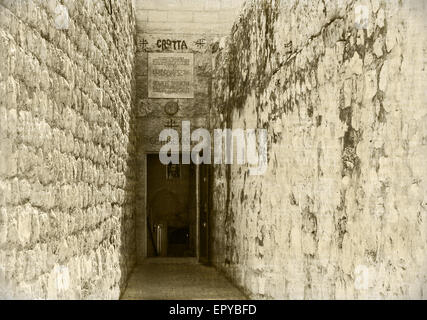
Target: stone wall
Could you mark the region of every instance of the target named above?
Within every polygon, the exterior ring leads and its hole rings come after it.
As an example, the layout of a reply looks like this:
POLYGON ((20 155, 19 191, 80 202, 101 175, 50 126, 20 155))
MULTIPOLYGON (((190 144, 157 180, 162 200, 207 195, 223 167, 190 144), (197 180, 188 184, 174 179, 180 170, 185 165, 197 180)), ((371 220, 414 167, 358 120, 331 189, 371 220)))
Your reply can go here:
POLYGON ((178 34, 199 35, 203 34, 214 35, 223 35, 229 33, 235 19, 244 0, 136 0, 136 4, 137 12, 136 16, 137 22, 137 27, 140 32, 154 34, 152 33, 178 34))
POLYGON ((135 140, 132 101, 135 37, 134 7, 131 0, 112 1, 113 6, 109 7, 109 1, 1 0, 0 5, 0 264, 0 297, 8 298, 117 299, 135 260, 134 201, 133 197, 135 176, 134 171, 135 140))
POLYGON ((427 298, 427 170, 425 164, 427 155, 426 60, 426 3, 420 0, 400 1, 263 1, 248 1, 240 20, 235 23, 231 37, 221 43, 217 52, 213 89, 212 128, 264 128, 268 130, 268 171, 262 176, 248 176, 248 166, 216 165, 214 175, 214 209, 211 224, 212 233, 211 256, 213 263, 221 269, 253 298, 340 299, 357 298, 427 298), (366 29, 358 19, 359 5, 366 5, 368 16, 366 29))

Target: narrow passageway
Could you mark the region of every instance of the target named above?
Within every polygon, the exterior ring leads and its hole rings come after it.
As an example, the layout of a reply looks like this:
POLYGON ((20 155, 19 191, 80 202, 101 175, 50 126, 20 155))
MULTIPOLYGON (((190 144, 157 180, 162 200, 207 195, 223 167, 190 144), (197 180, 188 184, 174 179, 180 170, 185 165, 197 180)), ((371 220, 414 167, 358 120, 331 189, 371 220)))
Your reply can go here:
POLYGON ((96 300, 139 299, 246 299, 308 300, 329 299, 427 299, 427 102, 425 86, 427 82, 427 1, 355 0, 122 0, 118 1, 0 0, 0 299, 96 300))
POLYGON ((140 265, 136 267, 130 278, 126 289, 121 298, 123 300, 176 300, 180 299, 187 300, 193 300, 200 299, 204 300, 217 299, 225 300, 246 299, 246 297, 221 274, 215 268, 202 265, 198 263, 195 258, 148 258, 140 265))

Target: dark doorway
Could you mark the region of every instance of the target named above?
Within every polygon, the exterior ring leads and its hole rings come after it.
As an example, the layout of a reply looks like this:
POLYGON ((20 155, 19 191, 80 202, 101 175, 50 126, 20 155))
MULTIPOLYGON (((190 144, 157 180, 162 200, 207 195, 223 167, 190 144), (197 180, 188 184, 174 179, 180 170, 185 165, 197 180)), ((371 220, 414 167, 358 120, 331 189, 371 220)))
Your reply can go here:
POLYGON ((178 257, 189 256, 194 256, 194 254, 190 249, 190 236, 189 238, 190 230, 188 226, 186 227, 168 227, 168 256, 178 257))
POLYGON ((147 154, 147 219, 148 237, 147 256, 192 257, 196 256, 196 232, 197 211, 196 188, 196 166, 192 164, 163 165, 160 161, 158 154, 147 154))

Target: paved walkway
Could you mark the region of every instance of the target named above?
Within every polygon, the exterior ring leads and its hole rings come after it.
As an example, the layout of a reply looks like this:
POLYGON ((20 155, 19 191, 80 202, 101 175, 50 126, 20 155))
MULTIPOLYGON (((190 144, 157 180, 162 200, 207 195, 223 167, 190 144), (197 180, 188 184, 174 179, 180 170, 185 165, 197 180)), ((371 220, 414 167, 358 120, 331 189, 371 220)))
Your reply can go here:
POLYGON ((235 287, 222 275, 212 267, 208 267, 197 263, 196 259, 190 258, 149 258, 144 261, 144 263, 136 267, 129 280, 128 285, 121 299, 128 300, 171 300, 180 299, 187 300, 200 299, 204 300, 215 299, 223 300, 242 299, 246 299, 244 295, 235 287))

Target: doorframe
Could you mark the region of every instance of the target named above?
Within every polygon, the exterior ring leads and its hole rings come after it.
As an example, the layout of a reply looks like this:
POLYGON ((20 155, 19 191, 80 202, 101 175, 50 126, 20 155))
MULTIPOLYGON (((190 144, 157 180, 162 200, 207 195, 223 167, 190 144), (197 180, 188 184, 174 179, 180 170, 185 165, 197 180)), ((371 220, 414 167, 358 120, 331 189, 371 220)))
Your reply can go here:
POLYGON ((213 198, 212 193, 212 168, 211 164, 202 164, 198 166, 198 182, 199 182, 197 190, 198 190, 198 229, 199 227, 198 242, 199 246, 198 251, 198 262, 207 265, 211 265, 211 224, 212 202, 213 198), (201 228, 202 228, 200 223, 202 218, 200 217, 202 216, 201 210, 206 210, 208 211, 202 214, 206 216, 206 221, 205 234, 202 234, 201 228), (206 247, 204 248, 206 256, 200 256, 202 243, 201 240, 203 237, 206 247), (203 197, 203 202, 207 201, 207 205, 206 209, 200 209, 204 206, 201 202, 202 198, 202 194, 206 194, 203 197), (202 182, 202 179, 207 179, 206 184, 207 190, 200 190, 205 187, 205 181, 202 182), (204 166, 203 173, 202 172, 202 166, 204 166))
MULTIPOLYGON (((148 210, 148 155, 158 155, 160 151, 145 151, 144 156, 144 212, 141 218, 143 219, 139 232, 142 233, 140 237, 137 237, 137 241, 143 240, 144 244, 143 244, 141 256, 144 259, 148 258, 148 226, 147 222, 148 210)), ((200 228, 199 224, 200 220, 200 189, 199 191, 200 183, 200 165, 194 164, 195 168, 196 190, 196 235, 195 234, 196 241, 195 246, 196 254, 196 258, 199 262, 200 254, 200 228)), ((182 160, 182 151, 179 152, 180 158, 180 163, 182 160)), ((138 249, 138 243, 137 246, 138 249)))
POLYGON ((200 189, 200 165, 195 165, 196 167, 196 258, 199 263, 200 261, 200 189))
POLYGON ((148 212, 148 157, 149 155, 158 154, 158 152, 152 152, 154 151, 150 152, 145 152, 144 155, 144 159, 145 163, 144 168, 144 205, 143 226, 144 230, 143 228, 144 249, 143 254, 145 259, 146 258, 148 257, 148 226, 147 222, 148 212))

